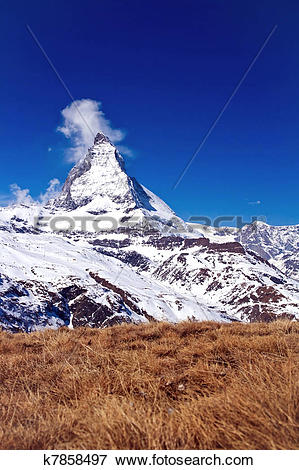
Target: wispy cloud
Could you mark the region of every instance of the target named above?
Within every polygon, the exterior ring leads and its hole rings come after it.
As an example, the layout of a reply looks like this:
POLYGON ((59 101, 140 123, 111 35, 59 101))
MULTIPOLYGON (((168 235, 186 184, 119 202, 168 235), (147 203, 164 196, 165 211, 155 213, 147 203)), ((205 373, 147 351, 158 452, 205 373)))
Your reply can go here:
POLYGON ((6 206, 10 204, 12 197, 10 192, 10 194, 6 193, 0 193, 0 207, 6 206))
MULTIPOLYGON (((63 125, 58 127, 57 130, 63 133, 66 138, 70 139, 71 147, 66 152, 68 162, 76 162, 85 155, 88 149, 92 146, 95 135, 100 131, 109 137, 112 142, 117 144, 125 138, 125 134, 122 130, 113 128, 110 121, 106 118, 102 108, 102 103, 91 99, 83 99, 74 101, 68 106, 61 111, 64 120, 63 125)), ((125 154, 131 156, 132 152, 125 146, 119 146, 120 150, 125 154)))
POLYGON ((48 186, 45 192, 45 193, 40 194, 39 198, 40 204, 44 205, 51 199, 52 199, 57 196, 61 188, 61 184, 59 180, 56 178, 53 179, 48 182, 48 186))
POLYGON ((10 189, 13 196, 13 203, 18 205, 20 204, 29 205, 33 203, 33 200, 29 193, 31 191, 28 189, 21 189, 16 183, 10 185, 10 189))
POLYGON ((40 194, 38 198, 34 199, 30 194, 30 189, 23 189, 15 183, 10 185, 10 190, 12 192, 8 195, 0 195, 0 201, 1 205, 9 206, 18 205, 24 205, 29 206, 33 204, 43 206, 51 199, 55 197, 60 191, 61 185, 60 181, 56 178, 49 181, 48 186, 45 192, 40 194))
POLYGON ((261 201, 259 200, 255 201, 251 201, 247 203, 250 205, 260 205, 261 203, 261 201))

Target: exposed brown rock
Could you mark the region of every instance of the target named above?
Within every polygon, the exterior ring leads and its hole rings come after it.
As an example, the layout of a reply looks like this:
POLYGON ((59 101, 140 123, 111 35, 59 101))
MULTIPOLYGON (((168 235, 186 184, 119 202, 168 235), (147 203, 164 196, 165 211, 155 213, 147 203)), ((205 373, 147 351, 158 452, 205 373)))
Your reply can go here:
POLYGON ((138 299, 135 298, 127 292, 120 288, 121 287, 116 286, 105 279, 101 277, 94 273, 90 272, 90 276, 98 283, 104 287, 105 287, 119 295, 122 299, 125 305, 126 305, 134 312, 138 315, 144 316, 146 318, 150 321, 155 321, 153 317, 148 314, 144 309, 140 309, 136 304, 138 303, 138 299))

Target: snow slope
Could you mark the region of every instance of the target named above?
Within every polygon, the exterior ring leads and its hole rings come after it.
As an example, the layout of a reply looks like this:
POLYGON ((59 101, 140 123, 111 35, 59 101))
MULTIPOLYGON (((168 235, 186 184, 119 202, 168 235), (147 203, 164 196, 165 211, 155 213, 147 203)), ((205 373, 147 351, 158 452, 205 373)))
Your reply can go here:
MULTIPOLYGON (((46 327, 55 328, 63 325, 76 326, 104 327, 122 322, 141 322, 163 320, 175 322, 187 319, 225 321, 270 321, 276 318, 299 319, 298 281, 288 278, 286 257, 295 255, 299 231, 294 226, 291 236, 288 229, 277 232, 275 228, 259 226, 254 234, 245 226, 240 232, 230 229, 202 231, 202 227, 190 228, 158 197, 126 174, 122 157, 108 139, 100 132, 95 139, 95 144, 70 172, 60 194, 44 207, 38 204, 13 206, 0 209, 0 326, 11 331, 31 331, 46 327), (118 221, 113 230, 98 231, 88 225, 82 228, 81 219, 86 217, 97 220, 107 216, 118 221), (50 223, 58 218, 65 219, 59 230, 54 230, 50 223), (43 216, 43 223, 36 224, 36 216, 43 216), (70 229, 66 219, 77 222, 70 229), (275 257, 276 267, 272 262, 275 257)), ((287 266, 293 272, 294 263, 287 266)))
POLYGON ((299 280, 299 225, 289 226, 271 226, 263 222, 258 221, 252 224, 246 225, 240 229, 225 227, 218 229, 211 227, 204 227, 199 224, 189 224, 190 228, 216 242, 227 241, 231 242, 236 241, 242 244, 246 249, 251 250, 271 263, 283 271, 289 277, 299 280))

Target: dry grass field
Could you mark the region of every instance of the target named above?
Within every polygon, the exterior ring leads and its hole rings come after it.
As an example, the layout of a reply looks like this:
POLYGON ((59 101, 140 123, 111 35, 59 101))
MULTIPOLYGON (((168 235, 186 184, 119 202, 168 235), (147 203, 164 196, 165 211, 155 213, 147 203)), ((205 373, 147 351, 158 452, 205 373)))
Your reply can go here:
POLYGON ((176 325, 161 323, 116 326, 103 330, 80 328, 73 330, 63 329, 27 334, 0 333, 0 446, 4 449, 294 449, 299 447, 298 430, 298 368, 299 323, 280 321, 267 324, 227 324, 186 322, 176 325))

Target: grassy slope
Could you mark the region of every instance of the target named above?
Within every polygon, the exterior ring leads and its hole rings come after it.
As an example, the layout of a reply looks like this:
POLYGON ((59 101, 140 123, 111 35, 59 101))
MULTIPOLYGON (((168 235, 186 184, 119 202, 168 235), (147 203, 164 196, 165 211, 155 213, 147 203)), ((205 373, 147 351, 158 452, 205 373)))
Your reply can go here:
POLYGON ((298 350, 299 324, 285 321, 267 324, 251 324, 183 323, 176 325, 157 323, 137 326, 123 325, 101 330, 86 329, 47 331, 28 335, 0 333, 0 447, 8 449, 148 449, 291 449, 298 448, 298 370, 298 350))

